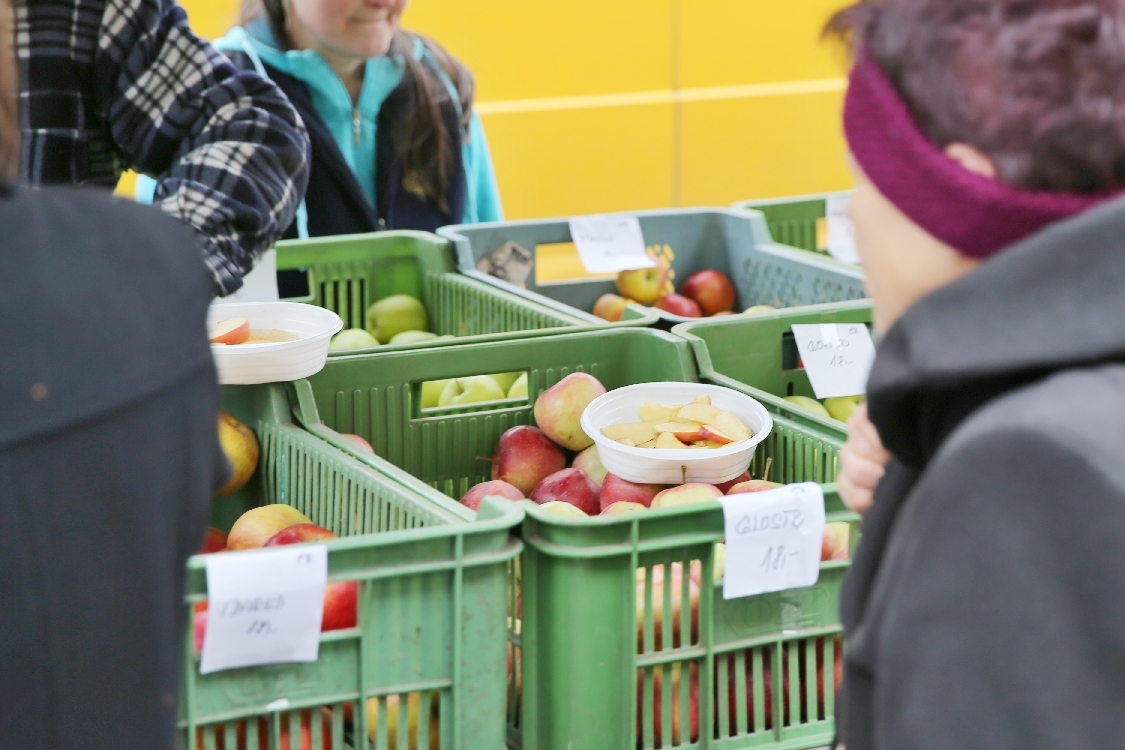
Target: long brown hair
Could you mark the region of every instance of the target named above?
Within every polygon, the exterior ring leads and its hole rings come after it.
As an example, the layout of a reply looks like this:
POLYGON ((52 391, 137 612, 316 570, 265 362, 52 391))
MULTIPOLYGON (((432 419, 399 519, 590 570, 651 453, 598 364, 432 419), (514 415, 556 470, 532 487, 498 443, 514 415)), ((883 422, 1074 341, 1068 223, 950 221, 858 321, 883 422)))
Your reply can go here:
MULTIPOLYGON (((415 40, 419 40, 439 64, 456 89, 461 113, 459 124, 462 140, 468 139, 474 92, 474 81, 470 71, 435 41, 423 35, 398 30, 392 42, 390 53, 400 55, 405 65, 403 84, 408 92, 405 120, 408 124, 406 132, 395 134, 398 156, 403 168, 403 186, 447 212, 449 208, 447 197, 451 181, 455 178, 456 146, 445 124, 442 107, 452 103, 445 85, 413 54, 415 40)), ((278 42, 288 50, 294 46, 286 30, 286 12, 283 0, 243 0, 239 23, 245 24, 264 14, 278 42)))
POLYGON ((18 97, 19 77, 15 46, 15 13, 14 4, 5 0, 0 0, 0 180, 18 177, 19 165, 20 137, 18 111, 18 97))

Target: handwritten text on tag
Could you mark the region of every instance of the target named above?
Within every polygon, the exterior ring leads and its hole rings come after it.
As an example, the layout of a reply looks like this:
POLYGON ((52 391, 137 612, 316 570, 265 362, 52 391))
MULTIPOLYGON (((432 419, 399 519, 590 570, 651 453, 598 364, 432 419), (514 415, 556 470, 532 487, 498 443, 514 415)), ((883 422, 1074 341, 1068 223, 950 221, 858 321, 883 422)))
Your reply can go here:
POLYGON ((763 492, 725 496, 719 499, 724 509, 727 557, 724 581, 724 598, 729 599, 814 585, 818 579, 825 516, 822 490, 816 483, 803 483, 763 492))
POLYGON ((602 215, 570 218, 571 236, 587 272, 591 274, 608 273, 654 267, 657 262, 648 255, 639 221, 635 216, 602 215))
POLYGON ((861 395, 865 393, 867 380, 875 355, 874 343, 865 324, 794 324, 792 329, 798 350, 816 397, 821 399, 835 397, 861 395))
POLYGON ((209 609, 200 670, 204 674, 230 668, 273 663, 314 661, 318 658, 319 639, 327 575, 327 548, 323 545, 297 545, 266 550, 208 555, 206 561, 209 609))

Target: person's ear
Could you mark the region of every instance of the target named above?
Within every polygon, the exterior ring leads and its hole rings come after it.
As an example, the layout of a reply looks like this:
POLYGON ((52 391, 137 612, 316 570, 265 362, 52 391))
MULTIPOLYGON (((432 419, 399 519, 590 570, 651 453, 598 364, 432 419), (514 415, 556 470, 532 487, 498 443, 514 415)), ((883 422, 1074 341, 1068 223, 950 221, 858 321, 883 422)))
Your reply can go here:
POLYGON ((974 147, 962 142, 954 142, 945 147, 944 151, 945 155, 952 159, 969 172, 994 180, 998 178, 998 172, 994 163, 987 155, 974 147))

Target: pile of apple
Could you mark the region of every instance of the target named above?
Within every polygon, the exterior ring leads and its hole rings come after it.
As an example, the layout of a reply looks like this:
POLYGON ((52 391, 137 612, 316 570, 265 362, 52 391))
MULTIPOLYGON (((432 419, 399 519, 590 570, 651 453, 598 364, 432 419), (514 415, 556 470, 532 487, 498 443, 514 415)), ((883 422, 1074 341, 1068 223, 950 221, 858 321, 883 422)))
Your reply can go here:
POLYGON ((819 401, 813 398, 804 396, 787 396, 785 400, 819 415, 828 418, 834 419, 841 422, 846 422, 864 399, 860 396, 832 397, 819 401))
MULTIPOLYGON (((199 554, 207 554, 281 546, 290 544, 323 541, 337 538, 333 532, 312 523, 310 519, 293 507, 282 504, 272 504, 251 509, 243 514, 231 528, 229 535, 213 527, 208 528, 199 554)), ((358 587, 356 582, 328 583, 325 593, 321 628, 322 632, 355 627, 357 622, 357 605, 358 587)), ((194 626, 194 647, 197 653, 201 652, 207 624, 208 605, 206 601, 195 605, 194 626)))
POLYGON ((435 340, 450 340, 457 337, 450 335, 440 335, 430 332, 428 314, 422 302, 408 294, 395 294, 372 303, 366 312, 366 328, 346 329, 335 335, 329 345, 329 351, 336 351, 374 347, 381 345, 409 344, 435 340))
MULTIPOLYGON (((727 276, 718 270, 708 269, 699 271, 688 277, 677 293, 668 291, 671 287, 668 269, 658 265, 657 267, 619 272, 616 283, 619 294, 604 294, 597 300, 592 312, 596 316, 612 322, 619 321, 626 306, 630 301, 653 306, 675 315, 693 318, 733 314, 737 299, 736 290, 727 276)), ((759 312, 775 310, 771 305, 757 305, 749 308, 743 312, 759 312)))

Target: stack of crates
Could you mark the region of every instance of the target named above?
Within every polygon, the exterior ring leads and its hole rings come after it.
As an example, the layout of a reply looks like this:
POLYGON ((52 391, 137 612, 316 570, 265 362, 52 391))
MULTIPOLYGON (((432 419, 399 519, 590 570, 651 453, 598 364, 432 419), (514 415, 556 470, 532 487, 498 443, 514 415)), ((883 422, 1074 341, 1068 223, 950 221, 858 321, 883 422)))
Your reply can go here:
MULTIPOLYGON (((836 673, 841 662, 838 594, 848 561, 822 563, 819 580, 813 587, 726 601, 713 577, 716 542, 724 537, 722 509, 712 504, 611 517, 569 520, 529 507, 522 527, 523 555, 510 567, 508 605, 510 670, 507 686, 507 745, 516 749, 712 747, 812 748, 832 740, 836 673)), ((610 389, 641 382, 698 380, 698 372, 687 340, 653 329, 618 328, 601 331, 335 358, 317 375, 295 384, 295 395, 310 431, 373 469, 381 465, 338 433, 356 433, 370 442, 379 456, 429 486, 434 505, 456 498, 491 476, 489 459, 502 433, 513 426, 533 423, 532 406, 540 393, 572 372, 589 372, 610 389), (528 397, 457 407, 421 408, 421 389, 424 382, 504 372, 529 374, 528 397)), ((768 460, 772 479, 785 483, 811 481, 824 484, 827 519, 852 524, 852 545, 858 536, 858 518, 843 507, 832 485, 841 441, 778 415, 771 435, 758 449, 750 472, 760 477, 768 460)))

